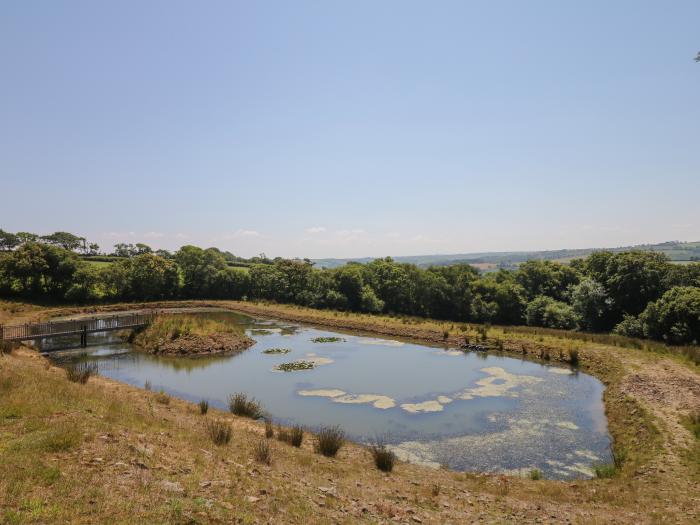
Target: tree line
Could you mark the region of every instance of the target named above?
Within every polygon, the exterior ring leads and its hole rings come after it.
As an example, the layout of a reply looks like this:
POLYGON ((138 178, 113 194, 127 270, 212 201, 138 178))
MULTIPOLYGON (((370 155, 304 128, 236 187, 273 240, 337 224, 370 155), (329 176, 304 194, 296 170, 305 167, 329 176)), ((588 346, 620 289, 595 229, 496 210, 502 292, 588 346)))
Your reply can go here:
POLYGON ((367 264, 351 263, 335 269, 318 269, 308 260, 277 259, 254 262, 245 268, 232 267, 223 252, 215 248, 184 246, 174 253, 163 255, 145 250, 100 267, 86 262, 73 251, 58 244, 30 240, 0 252, 0 296, 79 303, 173 299, 262 299, 326 309, 416 316, 464 322, 537 326, 598 332, 612 331, 624 335, 653 338, 680 344, 700 342, 700 264, 674 265, 661 253, 637 251, 615 253, 602 251, 567 264, 538 260, 525 262, 515 269, 482 274, 472 266, 461 264, 423 269, 415 265, 395 262, 391 258, 377 259, 367 264))

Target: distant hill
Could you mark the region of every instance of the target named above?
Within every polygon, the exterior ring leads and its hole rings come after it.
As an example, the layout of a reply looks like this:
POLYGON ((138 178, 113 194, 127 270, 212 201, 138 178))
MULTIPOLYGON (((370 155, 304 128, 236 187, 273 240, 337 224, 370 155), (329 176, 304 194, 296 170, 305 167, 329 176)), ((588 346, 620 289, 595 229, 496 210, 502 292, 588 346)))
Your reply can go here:
MULTIPOLYGON (((561 262, 567 262, 573 259, 585 257, 596 251, 602 250, 616 252, 633 250, 656 251, 665 253, 672 261, 679 262, 700 261, 700 241, 692 242, 669 241, 664 243, 608 248, 565 249, 542 251, 486 252, 455 254, 404 256, 393 257, 395 261, 415 264, 421 267, 442 266, 461 263, 470 264, 484 271, 488 271, 500 268, 515 268, 520 263, 533 259, 549 260, 561 262)), ((334 268, 350 262, 368 263, 376 258, 370 257, 341 259, 330 258, 313 260, 317 267, 334 268)))

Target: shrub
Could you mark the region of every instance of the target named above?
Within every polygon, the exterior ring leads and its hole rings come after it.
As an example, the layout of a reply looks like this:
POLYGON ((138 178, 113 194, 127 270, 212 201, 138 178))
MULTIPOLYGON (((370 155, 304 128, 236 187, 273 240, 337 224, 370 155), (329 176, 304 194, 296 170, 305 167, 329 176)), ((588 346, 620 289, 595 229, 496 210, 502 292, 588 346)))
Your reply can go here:
POLYGON ((596 477, 600 479, 606 479, 614 477, 616 473, 616 468, 614 464, 610 463, 606 463, 604 464, 600 464, 594 465, 594 472, 596 477))
POLYGON ((98 367, 97 363, 80 362, 71 364, 66 367, 66 375, 69 380, 81 384, 86 384, 90 377, 98 373, 98 367))
POLYGON ((0 354, 11 354, 19 345, 19 344, 13 341, 0 340, 0 354))
POLYGON ((543 477, 542 472, 538 469, 534 468, 536 469, 532 469, 529 473, 529 476, 531 480, 541 480, 543 477))
POLYGON ((255 460, 266 465, 270 465, 272 460, 272 452, 270 443, 267 439, 262 439, 257 442, 254 447, 254 454, 255 460))
POLYGON ((337 453, 344 443, 344 431, 338 426, 330 426, 328 427, 323 427, 317 432, 315 447, 316 452, 328 457, 334 457, 337 453))
POLYGON ((394 452, 388 449, 383 439, 377 439, 374 443, 370 445, 369 449, 374 461, 376 467, 383 472, 392 472, 396 458, 394 452))
POLYGON ((288 442, 290 441, 289 432, 286 428, 279 426, 278 425, 277 432, 277 439, 280 441, 284 442, 288 442))
POLYGON ((568 354, 569 352, 569 363, 573 365, 578 365, 579 361, 579 350, 577 349, 569 349, 568 354))
POLYGON ((229 396, 229 410, 234 414, 243 417, 247 417, 256 420, 261 418, 264 416, 264 412, 259 402, 254 398, 250 398, 244 393, 237 393, 229 396))
POLYGON ((229 443, 232 435, 232 430, 230 424, 224 421, 216 420, 207 420, 205 427, 208 436, 210 437, 214 444, 221 446, 229 443))
POLYGON ((169 405, 170 403, 170 397, 166 392, 161 389, 155 396, 155 400, 159 403, 165 405, 169 405))
POLYGON ((293 446, 299 448, 302 444, 304 432, 301 426, 296 425, 292 427, 289 433, 289 443, 293 446))
POLYGON ((207 414, 209 408, 209 404, 207 400, 201 400, 199 403, 200 414, 204 415, 207 414))

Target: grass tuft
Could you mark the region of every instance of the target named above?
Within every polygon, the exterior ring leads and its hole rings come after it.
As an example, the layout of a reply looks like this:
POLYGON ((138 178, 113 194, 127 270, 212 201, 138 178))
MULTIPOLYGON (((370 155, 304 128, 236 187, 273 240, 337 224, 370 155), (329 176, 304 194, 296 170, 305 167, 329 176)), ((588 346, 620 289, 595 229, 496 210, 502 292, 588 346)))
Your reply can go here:
POLYGON ((256 420, 262 418, 264 415, 264 411, 260 403, 254 398, 250 398, 244 393, 240 392, 229 396, 229 408, 230 412, 238 416, 250 418, 256 420))
POLYGON ((337 453, 344 443, 345 437, 344 431, 338 426, 331 426, 327 427, 322 427, 318 432, 316 436, 315 451, 327 457, 335 457, 337 453))
POLYGON ((78 362, 80 363, 73 363, 67 366, 65 370, 68 379, 73 382, 81 384, 86 384, 90 377, 98 374, 98 367, 97 363, 78 362))
POLYGON ((169 395, 161 389, 159 392, 155 394, 155 400, 159 403, 165 405, 169 405, 171 400, 169 395))
POLYGON ((265 418, 265 436, 268 440, 269 439, 274 437, 274 430, 272 422, 270 418, 265 418))
POLYGON ((208 420, 205 424, 205 429, 208 436, 210 437, 214 444, 221 446, 229 443, 232 435, 232 429, 229 423, 221 420, 208 420))
POLYGON ((204 415, 207 414, 209 408, 209 404, 207 400, 201 400, 199 403, 200 414, 204 415))
POLYGON ((532 480, 539 480, 543 479, 543 475, 541 471, 536 468, 529 471, 529 478, 532 480))
POLYGON ((255 460, 266 465, 270 465, 272 461, 272 448, 269 441, 265 439, 261 439, 254 446, 254 456, 255 460))
POLYGON ((384 439, 378 438, 370 445, 369 449, 374 461, 376 468, 383 472, 391 472, 397 459, 395 453, 387 448, 384 439))

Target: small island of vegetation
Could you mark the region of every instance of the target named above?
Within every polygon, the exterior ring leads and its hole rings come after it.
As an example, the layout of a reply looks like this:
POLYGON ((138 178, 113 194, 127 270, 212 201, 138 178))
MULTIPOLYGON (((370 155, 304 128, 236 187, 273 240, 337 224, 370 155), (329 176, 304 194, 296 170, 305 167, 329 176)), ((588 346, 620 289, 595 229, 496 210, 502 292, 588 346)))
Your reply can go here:
POLYGON ((239 327, 221 321, 194 315, 165 315, 158 317, 147 327, 134 333, 130 340, 140 349, 149 353, 161 355, 187 356, 240 353, 254 344, 254 340, 246 336, 239 327))

